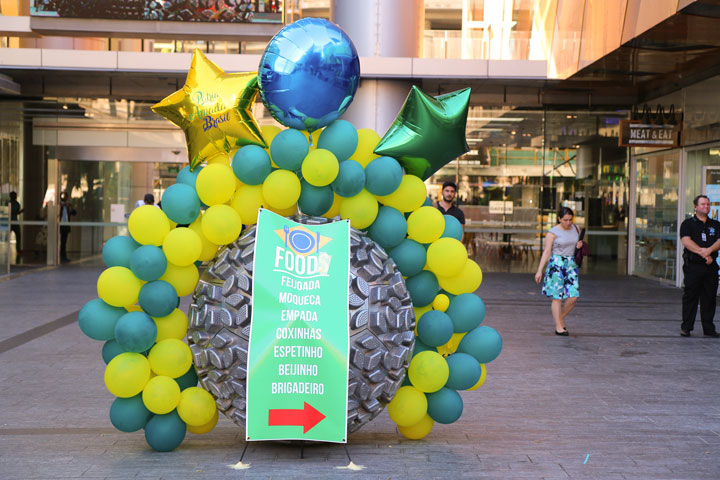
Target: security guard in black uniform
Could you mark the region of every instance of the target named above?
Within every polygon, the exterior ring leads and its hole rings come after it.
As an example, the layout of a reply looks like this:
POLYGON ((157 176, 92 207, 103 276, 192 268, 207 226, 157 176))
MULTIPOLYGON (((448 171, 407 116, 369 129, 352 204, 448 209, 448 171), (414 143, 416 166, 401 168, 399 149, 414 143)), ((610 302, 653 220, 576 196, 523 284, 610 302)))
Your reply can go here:
POLYGON ((720 334, 716 330, 713 322, 716 308, 716 300, 718 285, 718 265, 716 261, 720 247, 720 222, 708 217, 710 206, 709 198, 704 195, 699 195, 693 201, 696 215, 683 221, 680 228, 681 241, 684 246, 683 254, 684 290, 682 302, 682 315, 681 336, 688 337, 693 329, 699 301, 704 336, 718 338, 720 334))

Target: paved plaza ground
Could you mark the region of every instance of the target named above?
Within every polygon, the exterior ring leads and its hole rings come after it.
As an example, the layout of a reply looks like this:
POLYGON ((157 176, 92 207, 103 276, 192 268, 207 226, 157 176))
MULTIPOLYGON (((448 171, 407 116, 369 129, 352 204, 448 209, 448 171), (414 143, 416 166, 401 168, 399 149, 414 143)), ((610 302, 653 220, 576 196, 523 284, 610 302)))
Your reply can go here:
POLYGON ((720 339, 702 338, 699 322, 691 338, 679 337, 680 290, 633 277, 588 275, 581 278, 582 298, 567 324, 571 337, 555 337, 547 299, 541 296, 530 274, 487 274, 478 294, 487 302, 486 323, 503 335, 504 349, 499 358, 488 365, 488 379, 480 390, 462 393, 466 408, 458 423, 438 426, 423 441, 405 441, 385 412, 350 438, 348 445, 311 445, 304 448, 274 443, 250 443, 242 460, 247 469, 235 469, 245 448, 244 432, 223 417, 214 432, 200 436, 190 434, 174 453, 151 452, 141 433, 120 433, 111 426, 107 413, 112 400, 103 383, 102 343, 85 338, 77 326, 76 313, 85 302, 95 297, 95 281, 101 270, 94 267, 69 266, 27 273, 0 282, 0 386, 0 479, 103 479, 154 478, 174 479, 297 478, 338 478, 647 479, 720 479, 720 339), (347 470, 348 455, 361 470, 347 470))

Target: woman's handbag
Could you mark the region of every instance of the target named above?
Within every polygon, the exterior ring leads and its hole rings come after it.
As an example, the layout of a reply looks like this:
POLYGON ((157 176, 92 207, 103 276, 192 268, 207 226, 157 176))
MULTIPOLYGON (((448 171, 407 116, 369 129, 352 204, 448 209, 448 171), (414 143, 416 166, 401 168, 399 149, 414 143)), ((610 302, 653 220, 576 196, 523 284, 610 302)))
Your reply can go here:
POLYGON ((579 232, 579 236, 578 241, 582 242, 582 246, 579 248, 576 246, 574 254, 575 261, 578 267, 581 267, 583 261, 583 257, 589 256, 589 248, 588 243, 583 240, 585 233, 585 227, 581 230, 578 229, 577 225, 575 225, 576 230, 579 232))

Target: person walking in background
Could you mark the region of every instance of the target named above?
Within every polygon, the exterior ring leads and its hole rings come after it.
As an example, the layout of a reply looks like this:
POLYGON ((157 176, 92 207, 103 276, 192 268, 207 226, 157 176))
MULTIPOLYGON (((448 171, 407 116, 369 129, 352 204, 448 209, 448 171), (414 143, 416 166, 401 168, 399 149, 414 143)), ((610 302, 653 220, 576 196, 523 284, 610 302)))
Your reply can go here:
POLYGON ((159 206, 155 204, 154 194, 149 193, 144 196, 143 200, 138 200, 133 208, 137 208, 141 206, 148 205, 152 205, 158 207, 156 208, 160 208, 159 206))
POLYGON ((551 310, 555 324, 555 335, 569 336, 564 320, 576 304, 579 294, 579 270, 574 257, 575 249, 583 247, 579 237, 579 230, 573 223, 574 213, 570 208, 562 207, 557 214, 558 224, 550 229, 546 236, 544 248, 538 269, 535 275, 535 280, 538 284, 543 280, 542 293, 552 299, 551 310), (543 279, 543 270, 547 262, 548 266, 543 279))
POLYGON ((700 195, 693 200, 695 215, 683 221, 680 228, 680 239, 684 247, 683 254, 684 291, 682 301, 682 320, 680 336, 689 337, 694 326, 699 302, 701 319, 704 336, 716 338, 720 336, 714 325, 714 318, 716 307, 716 298, 718 286, 718 265, 716 261, 720 247, 720 223, 708 216, 710 209, 710 202, 708 196, 700 195))
POLYGON ((10 205, 11 231, 15 233, 16 247, 16 255, 21 255, 21 232, 20 225, 14 222, 18 222, 18 215, 22 213, 23 211, 20 204, 17 200, 17 193, 13 191, 9 193, 10 199, 9 203, 10 205))
POLYGON ((61 192, 60 197, 60 213, 59 218, 61 223, 60 228, 60 260, 64 263, 70 261, 67 255, 67 238, 70 232, 71 227, 68 225, 62 225, 62 223, 69 222, 70 216, 76 215, 76 211, 68 201, 68 197, 66 192, 61 192))
POLYGON ((463 230, 463 237, 464 239, 465 216, 462 210, 453 203, 457 192, 457 185, 451 181, 447 181, 443 183, 440 197, 437 202, 436 208, 444 215, 451 215, 457 219, 461 223, 463 230))

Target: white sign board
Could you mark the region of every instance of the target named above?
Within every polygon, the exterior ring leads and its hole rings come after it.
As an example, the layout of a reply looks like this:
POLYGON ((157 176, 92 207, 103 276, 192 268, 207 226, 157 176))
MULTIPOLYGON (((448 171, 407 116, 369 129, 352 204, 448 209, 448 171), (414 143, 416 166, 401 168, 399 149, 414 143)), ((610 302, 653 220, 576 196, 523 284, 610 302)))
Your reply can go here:
POLYGON ((128 220, 125 217, 125 204, 111 204, 110 211, 110 221, 114 223, 124 223, 128 220))
POLYGON ((513 201, 489 201, 489 214, 513 214, 513 201))

